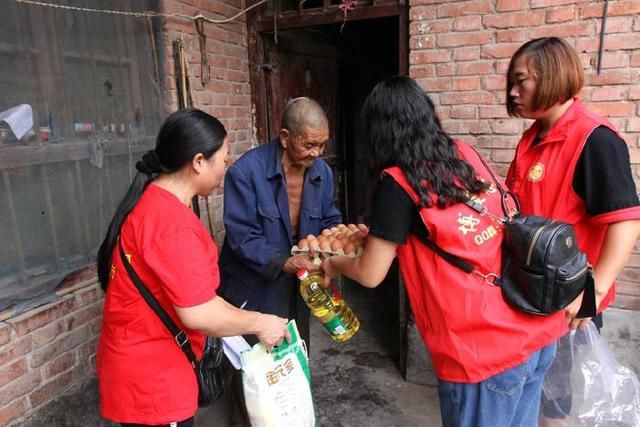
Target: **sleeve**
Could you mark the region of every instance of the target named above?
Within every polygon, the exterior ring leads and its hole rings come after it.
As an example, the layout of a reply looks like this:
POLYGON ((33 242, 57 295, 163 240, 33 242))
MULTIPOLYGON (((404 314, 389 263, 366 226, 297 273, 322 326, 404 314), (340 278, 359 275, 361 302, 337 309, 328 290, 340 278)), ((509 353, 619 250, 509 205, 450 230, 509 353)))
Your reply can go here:
POLYGON ((640 216, 639 202, 630 166, 629 152, 626 143, 614 132, 603 125, 594 130, 587 140, 579 159, 574 173, 573 187, 577 195, 584 200, 587 212, 599 222, 608 223, 626 219, 629 213, 636 211, 635 218, 640 216), (617 218, 625 211, 624 218, 617 218))
POLYGON ((144 260, 155 273, 163 284, 163 288, 174 306, 183 307, 192 307, 206 302, 215 297, 219 282, 219 273, 217 263, 217 254, 214 247, 207 244, 196 230, 185 228, 156 238, 154 245, 143 253, 144 260))
POLYGON ((341 213, 334 204, 335 196, 335 188, 333 178, 333 173, 330 167, 327 164, 326 171, 327 178, 322 182, 326 183, 323 192, 322 201, 323 199, 323 215, 321 223, 321 230, 332 227, 342 222, 342 217, 341 213))
POLYGON ((417 207, 411 198, 390 175, 384 175, 381 180, 380 184, 375 197, 371 218, 370 230, 369 233, 374 236, 385 240, 400 244, 406 243, 408 233, 413 231, 415 219, 417 215, 417 207))
POLYGON ((229 168, 225 177, 224 192, 224 210, 223 217, 226 233, 226 239, 231 249, 244 264, 261 275, 271 280, 276 280, 290 254, 283 252, 279 252, 269 245, 258 220, 257 205, 254 185, 244 172, 235 164, 229 168))

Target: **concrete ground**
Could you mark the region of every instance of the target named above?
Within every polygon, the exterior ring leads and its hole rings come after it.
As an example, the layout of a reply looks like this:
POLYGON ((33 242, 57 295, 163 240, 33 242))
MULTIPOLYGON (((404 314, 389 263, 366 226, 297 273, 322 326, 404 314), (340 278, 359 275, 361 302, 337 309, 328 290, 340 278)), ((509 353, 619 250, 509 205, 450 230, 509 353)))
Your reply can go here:
MULTIPOLYGON (((319 426, 347 427, 354 426, 382 427, 405 426, 440 426, 440 419, 437 389, 432 386, 412 384, 404 380, 397 367, 397 297, 393 288, 385 284, 373 290, 347 285, 343 290, 345 300, 359 317, 361 324, 359 332, 346 343, 334 343, 322 328, 319 322, 312 320, 311 333, 310 366, 312 378, 312 390, 319 426)), ((196 419, 198 427, 215 426, 230 426, 229 404, 223 400, 212 407, 200 410, 196 419)))

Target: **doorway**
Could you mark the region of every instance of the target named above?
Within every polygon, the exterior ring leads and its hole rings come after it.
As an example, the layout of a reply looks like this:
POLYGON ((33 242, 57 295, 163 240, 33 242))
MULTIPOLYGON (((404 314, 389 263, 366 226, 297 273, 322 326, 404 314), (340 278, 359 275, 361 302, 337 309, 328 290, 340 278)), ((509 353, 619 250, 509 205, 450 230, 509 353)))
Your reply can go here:
MULTIPOLYGON (((276 31, 273 27, 273 18, 254 17, 248 21, 250 66, 253 105, 255 109, 256 137, 261 144, 277 137, 281 113, 287 101, 292 97, 306 96, 316 99, 324 108, 329 118, 331 138, 323 157, 333 170, 336 188, 336 204, 343 214, 343 223, 367 223, 370 200, 377 180, 368 172, 367 145, 361 136, 360 111, 365 99, 377 82, 389 76, 408 74, 408 23, 406 5, 386 3, 379 5, 372 4, 369 16, 365 10, 360 10, 360 19, 346 22, 344 26, 340 14, 328 22, 317 22, 313 16, 308 19, 284 19, 278 23, 276 31)), ((345 298, 371 298, 371 304, 384 304, 392 308, 394 319, 392 337, 379 337, 391 351, 400 371, 405 374, 407 355, 407 321, 409 310, 397 266, 393 265, 383 285, 364 294, 358 285, 347 286, 345 298)))

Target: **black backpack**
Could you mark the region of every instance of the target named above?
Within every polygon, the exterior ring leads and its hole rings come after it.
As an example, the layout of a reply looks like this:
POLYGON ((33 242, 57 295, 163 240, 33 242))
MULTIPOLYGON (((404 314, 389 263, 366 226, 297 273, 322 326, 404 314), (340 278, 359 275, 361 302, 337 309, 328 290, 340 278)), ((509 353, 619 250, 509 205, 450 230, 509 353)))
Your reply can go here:
MULTIPOLYGON (((505 300, 516 309, 536 315, 547 315, 565 308, 585 290, 578 317, 591 317, 595 315, 595 291, 591 268, 584 253, 578 249, 574 227, 567 223, 533 215, 521 216, 518 200, 513 193, 504 189, 480 154, 476 153, 491 176, 502 197, 502 208, 504 217, 496 219, 504 226, 503 255, 503 262, 500 276, 494 273, 480 272, 471 264, 447 252, 428 239, 421 240, 448 262, 466 272, 483 276, 488 284, 500 286, 505 300)), ((483 215, 487 214, 486 208, 481 204, 468 199, 465 204, 475 211, 483 215)))

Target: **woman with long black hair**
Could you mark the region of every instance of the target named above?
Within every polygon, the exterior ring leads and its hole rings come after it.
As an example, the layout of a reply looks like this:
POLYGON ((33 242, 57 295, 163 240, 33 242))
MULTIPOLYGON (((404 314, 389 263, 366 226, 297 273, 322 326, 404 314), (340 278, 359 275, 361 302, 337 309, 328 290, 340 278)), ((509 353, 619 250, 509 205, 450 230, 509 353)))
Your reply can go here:
POLYGON ((120 245, 134 270, 179 328, 185 331, 197 358, 201 357, 205 336, 226 336, 253 334, 269 348, 280 343, 285 335, 286 318, 238 309, 216 296, 219 281, 217 248, 199 219, 189 207, 194 195, 207 196, 219 185, 223 177, 228 147, 226 129, 217 119, 200 110, 186 109, 171 114, 160 128, 155 147, 136 164, 137 173, 109 226, 106 236, 100 247, 97 260, 99 281, 106 292, 97 358, 101 413, 105 418, 127 425, 153 425, 192 426, 198 402, 198 387, 193 367, 168 330, 143 298, 129 277, 119 255, 120 245))
POLYGON ((498 217, 502 214, 501 199, 490 174, 473 148, 450 137, 443 131, 432 101, 417 82, 407 77, 394 77, 379 83, 367 98, 362 111, 364 138, 369 143, 373 168, 381 179, 374 200, 369 235, 362 257, 331 257, 322 262, 326 283, 341 273, 370 288, 378 286, 383 280, 396 254, 418 330, 430 352, 438 381, 443 426, 536 426, 543 377, 554 357, 556 340, 566 329, 563 313, 542 317, 519 312, 507 305, 493 279, 501 270, 503 232, 498 217), (466 273, 446 260, 444 252, 475 267, 473 273, 466 273), (465 203, 469 198, 485 207, 486 214, 481 215, 465 203), (437 253, 431 246, 436 244, 443 252, 437 253))

